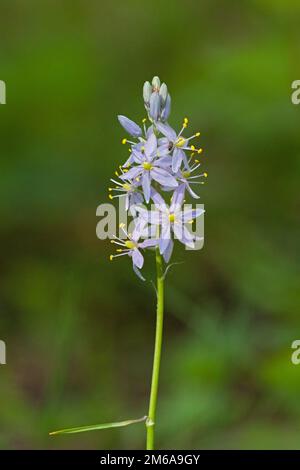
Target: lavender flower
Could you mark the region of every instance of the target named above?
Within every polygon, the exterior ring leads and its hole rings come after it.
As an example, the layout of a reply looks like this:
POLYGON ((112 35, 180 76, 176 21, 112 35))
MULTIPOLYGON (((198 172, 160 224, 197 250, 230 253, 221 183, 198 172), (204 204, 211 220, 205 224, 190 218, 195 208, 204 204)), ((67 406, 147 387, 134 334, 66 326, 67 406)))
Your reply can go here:
POLYGON ((200 136, 200 131, 191 136, 186 138, 182 136, 183 130, 187 127, 189 119, 185 118, 180 132, 177 135, 176 132, 169 124, 165 123, 158 122, 156 125, 157 129, 166 137, 165 141, 165 145, 173 152, 172 165, 172 170, 176 173, 179 169, 183 161, 186 169, 190 168, 189 167, 188 161, 184 150, 188 150, 193 152, 202 153, 202 149, 197 149, 192 145, 190 145, 190 140, 200 136))
MULTIPOLYGON (((112 178, 111 180, 116 186, 108 188, 110 193, 108 197, 112 200, 115 198, 125 197, 125 210, 127 211, 131 210, 136 205, 143 203, 143 195, 140 190, 140 183, 137 181, 129 180, 125 182, 124 181, 120 182, 112 178), (111 193, 115 193, 114 195, 111 193)), ((122 168, 119 169, 122 171, 122 168)))
POLYGON ((143 190, 146 202, 148 203, 150 199, 151 189, 151 183, 152 179, 163 185, 175 188, 178 184, 175 178, 168 170, 170 166, 171 160, 166 154, 166 148, 157 148, 157 139, 154 133, 152 133, 143 146, 140 151, 133 149, 132 152, 132 157, 136 165, 126 172, 125 172, 119 177, 123 180, 141 180, 143 190), (157 156, 162 154, 165 155, 157 159, 157 156))
POLYGON ((155 210, 148 211, 148 210, 141 207, 136 207, 137 212, 139 213, 144 222, 156 225, 159 227, 159 248, 160 252, 164 257, 165 261, 168 262, 172 253, 174 243, 172 237, 172 233, 181 243, 190 248, 194 248, 195 241, 199 240, 199 237, 193 235, 187 228, 185 224, 192 223, 194 219, 200 216, 204 213, 204 209, 196 209, 182 210, 182 205, 185 193, 185 185, 181 184, 174 192, 172 197, 170 206, 167 205, 161 195, 157 191, 152 191, 151 197, 155 204, 155 210))
POLYGON ((145 224, 141 223, 139 220, 132 234, 128 234, 125 228, 125 224, 120 224, 120 227, 127 239, 124 240, 115 236, 115 239, 110 242, 122 247, 116 250, 118 254, 110 255, 111 262, 114 258, 124 256, 128 256, 132 258, 133 268, 135 272, 140 278, 144 280, 139 270, 143 267, 144 262, 144 258, 140 250, 143 249, 155 246, 159 243, 157 239, 149 239, 139 242, 139 240, 143 235, 145 228, 145 224))
POLYGON ((168 90, 167 85, 164 83, 161 84, 159 77, 155 76, 152 81, 152 85, 148 81, 144 83, 143 92, 144 104, 150 119, 155 122, 159 120, 163 121, 163 122, 167 120, 169 116, 171 107, 171 99, 168 90))
POLYGON ((108 189, 110 199, 125 197, 125 208, 135 220, 137 227, 132 235, 128 235, 127 241, 113 240, 114 243, 121 244, 120 253, 111 257, 127 255, 132 258, 134 271, 140 276, 139 270, 143 266, 144 260, 140 250, 157 245, 165 262, 169 262, 174 247, 174 239, 178 239, 181 243, 187 247, 193 248, 197 239, 188 229, 186 225, 205 212, 201 209, 189 211, 184 210, 183 204, 185 193, 198 200, 199 196, 193 189, 194 184, 203 184, 203 178, 207 178, 207 173, 196 174, 201 164, 195 157, 202 153, 202 148, 197 148, 191 143, 192 139, 199 137, 200 131, 186 138, 184 130, 188 127, 188 119, 184 118, 181 130, 177 133, 167 121, 171 110, 171 98, 166 84, 161 82, 156 75, 151 82, 146 81, 143 86, 143 99, 148 118, 142 119, 142 126, 124 116, 119 114, 118 119, 123 128, 132 136, 130 141, 127 137, 122 139, 122 144, 128 144, 130 154, 116 174, 119 179, 111 179, 115 186, 108 189), (143 231, 149 224, 152 231, 157 232, 156 238, 150 238, 143 231), (169 191, 173 192, 170 205, 167 204, 161 194, 169 191), (144 201, 148 205, 151 199, 154 203, 153 211, 141 206, 144 201), (145 240, 140 242, 142 235, 145 240))
MULTIPOLYGON (((186 189, 191 196, 196 199, 201 198, 193 190, 191 186, 197 184, 202 186, 205 182, 200 180, 208 176, 207 172, 201 173, 202 174, 193 175, 193 172, 199 168, 201 164, 199 160, 195 160, 190 166, 191 161, 193 157, 190 157, 189 162, 188 160, 189 168, 190 169, 180 168, 176 174, 176 178, 179 184, 184 184, 186 189)), ((173 188, 165 186, 162 189, 165 191, 172 191, 173 188)))
POLYGON ((134 137, 140 137, 142 134, 142 129, 133 121, 124 116, 120 115, 119 114, 118 119, 119 121, 122 126, 128 133, 134 137))

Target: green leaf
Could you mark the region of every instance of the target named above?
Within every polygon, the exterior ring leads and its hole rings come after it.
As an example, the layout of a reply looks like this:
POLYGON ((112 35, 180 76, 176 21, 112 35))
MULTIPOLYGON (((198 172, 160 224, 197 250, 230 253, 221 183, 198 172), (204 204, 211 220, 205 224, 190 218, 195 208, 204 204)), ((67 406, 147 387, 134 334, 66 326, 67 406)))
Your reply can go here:
POLYGON ((58 431, 50 432, 49 435, 71 434, 76 433, 91 431, 98 430, 106 429, 110 428, 123 427, 133 424, 141 422, 146 421, 147 417, 148 416, 144 416, 144 417, 138 419, 132 420, 128 420, 119 422, 100 424, 91 425, 71 428, 59 430, 58 431))

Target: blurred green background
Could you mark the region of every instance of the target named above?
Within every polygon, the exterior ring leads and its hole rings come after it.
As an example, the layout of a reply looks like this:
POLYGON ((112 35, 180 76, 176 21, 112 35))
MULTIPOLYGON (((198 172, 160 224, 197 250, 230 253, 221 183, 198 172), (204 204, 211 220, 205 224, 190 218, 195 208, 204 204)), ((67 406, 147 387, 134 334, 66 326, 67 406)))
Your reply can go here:
POLYGON ((7 365, 0 367, 0 448, 143 448, 145 436, 143 424, 123 429, 49 438, 48 431, 65 427, 141 417, 147 412, 154 336, 155 296, 150 280, 155 278, 152 256, 147 256, 146 283, 139 282, 126 259, 109 263, 111 244, 96 239, 96 207, 107 200, 108 180, 127 154, 120 142, 124 134, 115 117, 120 113, 139 121, 144 117, 141 89, 143 82, 157 74, 168 84, 174 103, 170 123, 179 126, 184 116, 190 117, 190 131, 202 131, 203 169, 210 174, 206 185, 201 188, 201 200, 205 205, 205 246, 201 252, 177 251, 173 260, 186 262, 170 271, 167 279, 165 336, 158 412, 157 445, 161 448, 300 448, 300 368, 291 363, 291 342, 300 337, 299 189, 300 155, 300 106, 291 105, 291 82, 300 78, 300 4, 298 0, 163 1, 159 2, 80 0, 1 0, 0 78, 7 82, 7 105, 0 107, 1 176, 0 180, 1 261, 0 268, 0 338, 7 343, 7 365))

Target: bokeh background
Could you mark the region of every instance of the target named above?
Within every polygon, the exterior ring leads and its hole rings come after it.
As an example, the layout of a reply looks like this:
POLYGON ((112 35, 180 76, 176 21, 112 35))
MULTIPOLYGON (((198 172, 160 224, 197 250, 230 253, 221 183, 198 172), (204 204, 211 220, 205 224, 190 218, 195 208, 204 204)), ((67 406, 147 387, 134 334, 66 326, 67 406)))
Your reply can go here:
POLYGON ((7 343, 7 365, 0 367, 0 447, 8 449, 77 448, 143 448, 145 436, 143 424, 121 429, 50 438, 47 432, 64 427, 141 417, 147 412, 155 323, 154 264, 151 256, 147 256, 146 283, 140 282, 132 272, 129 260, 108 261, 111 245, 96 238, 96 207, 107 200, 108 180, 127 154, 120 142, 124 134, 115 117, 120 113, 140 121, 144 116, 141 89, 143 82, 158 74, 168 85, 174 102, 170 123, 179 126, 184 116, 190 117, 190 131, 202 131, 203 169, 210 174, 206 185, 201 187, 201 200, 205 205, 205 246, 200 252, 177 251, 173 260, 186 262, 170 271, 167 279, 165 335, 158 414, 157 445, 161 448, 300 448, 300 368, 291 363, 291 342, 300 337, 299 191, 300 151, 300 106, 291 105, 291 82, 300 78, 300 4, 298 0, 161 1, 157 3, 132 0, 108 2, 97 0, 1 0, 0 78, 7 82, 7 104, 0 107, 1 170, 0 183, 1 259, 0 270, 0 338, 7 343))

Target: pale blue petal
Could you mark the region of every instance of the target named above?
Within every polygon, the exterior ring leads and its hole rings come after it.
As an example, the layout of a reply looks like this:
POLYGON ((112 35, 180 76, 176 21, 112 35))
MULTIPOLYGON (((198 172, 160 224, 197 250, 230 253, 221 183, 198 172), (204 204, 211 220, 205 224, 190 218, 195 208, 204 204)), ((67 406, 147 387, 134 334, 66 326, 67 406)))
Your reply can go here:
POLYGON ((132 155, 131 153, 129 157, 126 161, 122 166, 124 167, 122 168, 125 168, 129 166, 133 163, 134 160, 132 155))
POLYGON ((184 199, 185 193, 185 183, 184 185, 183 183, 179 185, 174 192, 172 197, 170 209, 173 211, 174 211, 175 207, 180 207, 182 204, 184 199))
POLYGON ((156 125, 157 129, 166 137, 167 137, 170 142, 174 142, 176 140, 177 136, 177 135, 174 129, 172 129, 170 125, 166 123, 164 123, 158 122, 156 125))
POLYGON ((184 211, 183 216, 183 221, 186 222, 187 222, 196 218, 200 216, 205 212, 204 209, 200 209, 201 208, 197 209, 191 209, 184 211))
POLYGON ((191 248, 194 248, 194 238, 193 236, 187 229, 184 225, 178 223, 177 225, 176 222, 173 226, 173 230, 175 235, 177 239, 183 243, 185 245, 191 248))
POLYGON ((151 197, 156 206, 160 208, 162 210, 167 210, 167 206, 163 198, 157 191, 152 188, 151 195, 151 197))
POLYGON ((174 245, 174 243, 172 239, 169 242, 169 243, 163 254, 164 261, 167 263, 168 263, 171 257, 174 245))
POLYGON ((149 138, 152 133, 153 135, 153 125, 149 126, 149 127, 146 132, 146 136, 147 140, 149 138))
POLYGON ((166 121, 169 117, 171 110, 171 98, 169 93, 166 100, 166 102, 165 106, 161 114, 161 119, 162 121, 166 121))
POLYGON ((157 151, 157 155, 160 157, 165 156, 169 154, 170 154, 169 143, 169 141, 158 146, 157 151))
POLYGON ((135 211, 139 214, 139 215, 145 222, 149 222, 150 218, 150 214, 149 212, 146 208, 136 205, 138 206, 134 206, 135 211))
POLYGON ((170 212, 174 212, 174 209, 181 206, 184 198, 185 192, 185 184, 181 184, 174 192, 172 198, 171 204, 170 207, 170 212))
POLYGON ((119 114, 118 119, 123 128, 131 135, 135 137, 140 137, 142 134, 142 130, 136 123, 124 116, 120 115, 119 114))
POLYGON ((173 154, 172 163, 172 168, 173 172, 177 173, 180 167, 185 155, 183 151, 183 150, 180 149, 176 147, 174 150, 173 154))
POLYGON ((174 188, 178 186, 178 184, 175 178, 169 173, 167 171, 163 169, 158 167, 154 167, 151 171, 151 174, 152 178, 162 185, 168 186, 174 188))
POLYGON ((162 157, 157 159, 155 162, 155 166, 157 166, 166 169, 170 169, 172 162, 172 157, 168 155, 162 157))
POLYGON ((142 186, 146 202, 148 203, 150 199, 151 191, 151 180, 150 171, 146 171, 148 170, 144 171, 142 179, 142 186))
POLYGON ((132 253, 132 257, 133 263, 137 268, 141 269, 143 267, 144 261, 143 255, 141 253, 137 248, 135 248, 132 253))
POLYGON ((153 132, 147 140, 144 146, 145 150, 145 154, 148 160, 152 158, 150 157, 156 152, 157 148, 157 139, 154 133, 153 132))
POLYGON ((136 178, 143 170, 144 169, 140 166, 137 166, 132 168, 126 172, 124 172, 121 176, 120 174, 120 179, 123 180, 130 180, 136 178))
POLYGON ((135 242, 137 242, 141 237, 143 233, 145 227, 147 223, 143 218, 139 217, 134 220, 134 222, 135 226, 132 232, 131 239, 135 242))
POLYGON ((144 157, 142 153, 135 149, 132 149, 132 154, 131 152, 132 158, 132 159, 135 163, 139 164, 143 162, 144 161, 144 157))
POLYGON ((153 92, 151 95, 150 100, 150 108, 149 113, 151 117, 154 121, 157 121, 160 113, 161 102, 161 98, 159 94, 157 92, 153 92))
POLYGON ((193 198, 198 199, 201 197, 199 196, 193 191, 191 187, 188 183, 187 181, 186 183, 186 187, 189 193, 193 198))
POLYGON ((145 248, 152 247, 158 245, 159 241, 158 239, 150 239, 146 240, 141 243, 139 243, 139 248, 145 248))
POLYGON ((145 279, 142 275, 139 270, 136 266, 137 265, 133 264, 133 269, 136 275, 143 281, 145 281, 145 279))

